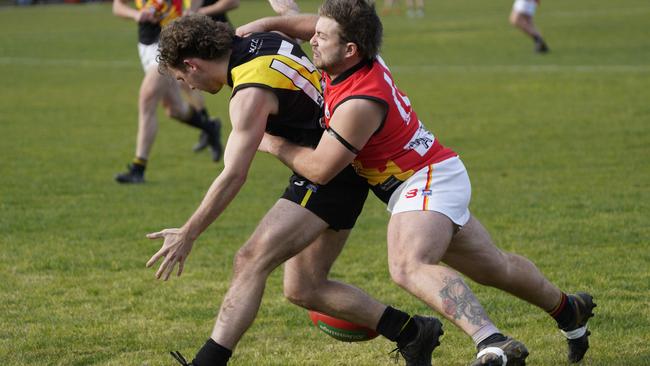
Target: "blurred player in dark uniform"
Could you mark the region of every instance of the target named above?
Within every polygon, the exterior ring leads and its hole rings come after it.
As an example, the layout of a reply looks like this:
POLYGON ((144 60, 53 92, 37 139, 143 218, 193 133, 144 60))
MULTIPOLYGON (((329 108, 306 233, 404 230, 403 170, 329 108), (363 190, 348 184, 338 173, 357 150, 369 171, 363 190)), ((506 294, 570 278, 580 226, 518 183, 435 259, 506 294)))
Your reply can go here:
MULTIPOLYGON (((156 274, 158 278, 168 279, 177 263, 179 276, 196 239, 225 209, 242 187, 264 133, 280 136, 300 146, 315 147, 323 133, 320 119, 322 112, 321 75, 295 42, 276 33, 256 33, 244 38, 235 37, 233 29, 196 14, 176 20, 162 31, 160 46, 160 64, 176 78, 185 82, 193 88, 216 93, 226 84, 232 88, 229 110, 232 128, 224 154, 224 168, 211 186, 197 210, 181 228, 167 229, 147 235, 151 239, 164 238, 163 247, 148 260, 147 267, 164 257, 156 274)), ((233 350, 255 318, 259 308, 267 278, 274 269, 290 258, 306 267, 311 261, 311 274, 301 273, 302 279, 298 279, 288 263, 285 272, 285 287, 296 293, 295 285, 309 277, 320 278, 328 272, 343 246, 362 209, 369 188, 348 163, 328 184, 316 184, 296 174, 292 175, 283 195, 264 217, 250 238, 235 256, 232 281, 222 305, 211 336, 199 351, 191 365, 226 365, 233 350)), ((308 302, 293 301, 307 308, 333 315, 374 329, 397 344, 401 350, 430 361, 432 348, 442 333, 440 320, 410 315, 379 302, 357 288, 337 281, 322 282, 317 297, 308 302)), ((181 363, 186 363, 179 354, 174 354, 181 363)))
POLYGON ((130 7, 125 0, 113 0, 113 13, 118 16, 135 20, 138 24, 138 51, 145 74, 140 87, 138 103, 138 129, 135 156, 127 171, 114 176, 118 183, 144 183, 144 173, 158 129, 157 110, 158 105, 161 101, 168 116, 201 130, 199 142, 193 149, 199 151, 210 145, 213 160, 217 161, 221 159, 222 148, 220 140, 220 119, 210 119, 206 110, 203 98, 199 92, 186 89, 189 103, 181 97, 181 85, 170 77, 159 74, 157 60, 159 35, 163 27, 175 18, 182 16, 184 11, 193 11, 206 12, 219 21, 227 21, 225 12, 238 6, 238 0, 207 0, 205 7, 199 8, 200 0, 195 0, 189 8, 180 0, 137 0, 134 8, 130 7))

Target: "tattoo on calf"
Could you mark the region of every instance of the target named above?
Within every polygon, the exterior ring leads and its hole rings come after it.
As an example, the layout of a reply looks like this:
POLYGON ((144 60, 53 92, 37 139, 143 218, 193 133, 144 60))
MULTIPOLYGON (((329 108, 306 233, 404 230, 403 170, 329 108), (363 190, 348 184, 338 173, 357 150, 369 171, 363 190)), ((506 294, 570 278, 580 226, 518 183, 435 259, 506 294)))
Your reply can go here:
POLYGON ((461 278, 445 277, 443 280, 445 286, 439 293, 443 303, 445 313, 455 319, 462 319, 464 315, 471 324, 480 326, 490 322, 482 307, 471 291, 461 278))

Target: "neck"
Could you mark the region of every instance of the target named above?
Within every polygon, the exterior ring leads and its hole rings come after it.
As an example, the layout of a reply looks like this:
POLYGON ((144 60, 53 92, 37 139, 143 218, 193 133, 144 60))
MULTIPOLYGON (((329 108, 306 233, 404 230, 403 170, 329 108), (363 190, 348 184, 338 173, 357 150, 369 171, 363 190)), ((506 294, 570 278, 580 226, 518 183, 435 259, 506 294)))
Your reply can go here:
POLYGON ((352 75, 367 65, 369 65, 369 61, 365 60, 357 59, 357 64, 349 64, 345 66, 347 66, 344 70, 340 72, 335 75, 328 73, 332 81, 332 85, 337 84, 345 80, 352 75))
POLYGON ((332 67, 328 70, 325 70, 332 80, 334 80, 338 77, 343 74, 348 70, 354 67, 361 62, 361 58, 357 57, 352 58, 347 58, 345 59, 334 67, 332 67))

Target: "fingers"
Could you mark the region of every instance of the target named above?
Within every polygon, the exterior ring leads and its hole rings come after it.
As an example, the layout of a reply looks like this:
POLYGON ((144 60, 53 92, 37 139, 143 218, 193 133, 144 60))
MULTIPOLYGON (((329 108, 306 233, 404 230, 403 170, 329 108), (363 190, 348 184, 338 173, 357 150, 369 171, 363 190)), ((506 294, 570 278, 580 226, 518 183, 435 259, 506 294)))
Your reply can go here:
POLYGON ((179 263, 178 271, 177 276, 180 277, 184 269, 184 266, 185 258, 180 258, 179 263))
POLYGON ((161 279, 167 270, 171 262, 171 265, 172 269, 175 262, 173 256, 169 256, 164 259, 156 273, 155 276, 157 279, 161 279))
POLYGON ((155 239, 164 238, 164 230, 161 231, 147 234, 146 233, 146 237, 150 239, 155 239))
POLYGON ((146 264, 147 269, 148 268, 152 266, 160 257, 164 256, 167 250, 166 248, 161 248, 159 251, 154 254, 146 264))

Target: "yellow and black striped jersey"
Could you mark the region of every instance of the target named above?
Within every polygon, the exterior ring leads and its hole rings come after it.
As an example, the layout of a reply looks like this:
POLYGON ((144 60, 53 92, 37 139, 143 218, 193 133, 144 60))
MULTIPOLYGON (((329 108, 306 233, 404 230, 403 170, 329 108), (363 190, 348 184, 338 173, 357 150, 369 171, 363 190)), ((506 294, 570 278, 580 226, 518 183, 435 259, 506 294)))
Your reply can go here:
POLYGON ((267 122, 266 132, 286 138, 295 143, 305 146, 316 146, 323 131, 320 121, 323 102, 321 83, 321 75, 301 49, 298 44, 276 33, 255 33, 245 38, 235 37, 232 54, 229 62, 228 83, 233 89, 233 97, 239 90, 249 87, 257 87, 271 90, 277 96, 279 103, 279 112, 275 115, 270 115, 267 122))

